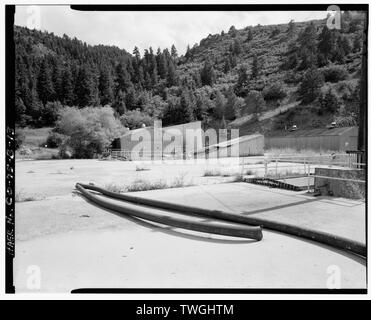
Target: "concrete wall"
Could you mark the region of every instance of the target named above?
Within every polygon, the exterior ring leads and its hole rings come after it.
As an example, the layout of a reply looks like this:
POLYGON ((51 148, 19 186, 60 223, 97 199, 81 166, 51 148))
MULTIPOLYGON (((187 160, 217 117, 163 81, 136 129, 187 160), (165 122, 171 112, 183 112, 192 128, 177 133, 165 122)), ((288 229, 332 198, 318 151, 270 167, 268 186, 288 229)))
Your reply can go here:
MULTIPOLYGON (((356 199, 365 197, 365 183, 360 183, 341 180, 336 180, 323 178, 319 178, 315 177, 314 181, 315 189, 316 190, 320 191, 322 195, 331 195, 339 197, 351 198, 356 199)), ((359 180, 365 180, 365 171, 361 169, 331 168, 315 168, 315 175, 325 176, 330 177, 350 179, 359 180)))

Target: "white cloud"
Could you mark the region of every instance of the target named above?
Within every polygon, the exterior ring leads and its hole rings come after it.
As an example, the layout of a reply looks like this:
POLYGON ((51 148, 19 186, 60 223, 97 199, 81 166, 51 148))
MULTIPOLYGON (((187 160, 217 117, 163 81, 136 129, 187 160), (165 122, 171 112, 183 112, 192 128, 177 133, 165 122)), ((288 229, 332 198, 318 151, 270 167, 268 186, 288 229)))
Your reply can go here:
MULTIPOLYGON (((327 12, 291 11, 278 11, 274 12, 266 11, 255 12, 241 11, 194 11, 190 12, 184 11, 172 12, 168 11, 146 12, 101 12, 95 11, 85 12, 72 10, 67 6, 39 6, 40 12, 40 29, 48 31, 60 36, 66 34, 71 37, 75 37, 92 45, 101 44, 117 46, 131 52, 136 45, 142 51, 150 46, 156 51, 158 47, 165 48, 174 44, 180 54, 184 53, 188 43, 192 46, 210 33, 212 34, 219 33, 223 30, 227 32, 232 24, 238 29, 251 25, 288 23, 292 19, 298 21, 325 18, 327 12)), ((28 6, 16 6, 15 25, 27 26, 31 14, 27 10, 28 6)))

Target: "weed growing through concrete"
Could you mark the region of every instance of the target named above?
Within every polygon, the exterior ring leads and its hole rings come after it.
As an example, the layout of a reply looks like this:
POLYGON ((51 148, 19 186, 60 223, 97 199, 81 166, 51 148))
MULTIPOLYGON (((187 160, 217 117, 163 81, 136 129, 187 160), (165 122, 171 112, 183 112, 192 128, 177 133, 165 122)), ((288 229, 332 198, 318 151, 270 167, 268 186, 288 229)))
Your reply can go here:
POLYGON ((206 169, 203 175, 204 177, 213 176, 221 176, 221 174, 220 170, 212 169, 206 169))
POLYGON ((122 186, 117 185, 117 184, 112 183, 107 185, 106 184, 105 189, 106 189, 111 192, 120 193, 124 191, 124 187, 122 186))
POLYGON ((34 195, 27 195, 21 191, 17 191, 15 195, 15 202, 27 202, 41 200, 41 199, 34 195))
POLYGON ((147 168, 140 166, 137 165, 136 167, 136 171, 148 171, 151 169, 147 168))
POLYGON ((255 175, 256 173, 256 172, 249 169, 247 171, 246 169, 245 175, 255 175))

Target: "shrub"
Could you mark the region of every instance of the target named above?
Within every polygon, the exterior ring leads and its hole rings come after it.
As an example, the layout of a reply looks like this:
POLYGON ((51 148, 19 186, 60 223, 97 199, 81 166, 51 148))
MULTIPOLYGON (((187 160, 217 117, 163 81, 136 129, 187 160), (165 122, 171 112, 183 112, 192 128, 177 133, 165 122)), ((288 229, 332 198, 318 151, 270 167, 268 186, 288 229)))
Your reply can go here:
POLYGON ((134 129, 139 128, 144 124, 144 125, 149 126, 152 124, 153 120, 149 115, 137 109, 138 110, 134 110, 128 111, 123 115, 120 118, 122 124, 126 127, 130 129, 134 129))
POLYGON ((300 73, 290 70, 291 71, 287 71, 284 77, 284 82, 288 84, 294 84, 296 85, 301 82, 302 78, 300 74, 300 73))
POLYGON ((277 82, 271 85, 270 85, 263 90, 263 95, 265 100, 276 100, 284 98, 286 95, 286 93, 282 87, 282 84, 279 82, 277 82))
POLYGON ((60 112, 63 108, 63 105, 58 101, 54 101, 56 102, 47 102, 42 108, 41 116, 43 125, 48 126, 54 125, 58 118, 60 112))
POLYGON ((330 82, 334 83, 338 82, 347 78, 348 73, 343 67, 337 66, 334 66, 330 67, 323 69, 322 73, 326 82, 330 82))
POLYGON ((261 93, 257 91, 253 90, 251 90, 245 99, 246 106, 248 113, 257 116, 264 110, 265 106, 265 102, 261 93))
POLYGON ((57 132, 51 132, 47 138, 46 143, 47 147, 50 148, 56 148, 62 145, 64 141, 65 141, 67 137, 64 135, 57 132))
POLYGON ((67 136, 67 138, 60 147, 61 151, 61 156, 63 157, 62 150, 72 151, 72 156, 76 158, 93 158, 95 154, 101 154, 111 143, 114 139, 119 137, 125 130, 118 119, 115 118, 114 111, 111 107, 105 106, 107 107, 88 107, 80 109, 73 107, 65 107, 60 113, 60 118, 57 123, 56 132, 67 136))
POLYGON ((303 104, 304 103, 309 103, 313 101, 318 97, 320 93, 320 89, 323 84, 323 75, 317 70, 313 68, 314 69, 309 69, 304 75, 298 91, 302 99, 303 104))
POLYGON ((324 112, 328 112, 332 113, 336 111, 339 107, 339 100, 332 90, 330 88, 326 93, 321 95, 319 100, 320 100, 321 107, 324 112))

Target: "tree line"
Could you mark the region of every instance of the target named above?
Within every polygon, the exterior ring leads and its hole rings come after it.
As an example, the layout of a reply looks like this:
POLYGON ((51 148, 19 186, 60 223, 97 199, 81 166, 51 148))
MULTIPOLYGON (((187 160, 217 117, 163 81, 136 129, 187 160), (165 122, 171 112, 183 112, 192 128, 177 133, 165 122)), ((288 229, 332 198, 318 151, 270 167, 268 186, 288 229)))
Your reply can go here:
MULTIPOLYGON (((136 46, 131 54, 114 46, 91 46, 75 38, 71 38, 66 35, 59 37, 53 34, 15 26, 14 32, 15 48, 15 102, 17 126, 54 126, 62 106, 73 106, 77 108, 105 106, 109 105, 128 128, 138 127, 142 123, 150 123, 155 118, 163 119, 164 125, 200 120, 207 125, 225 126, 227 122, 247 112, 259 114, 266 102, 283 99, 287 95, 284 82, 276 81, 270 83, 262 82, 261 75, 264 68, 264 59, 258 54, 254 52, 250 66, 239 58, 243 53, 242 42, 251 42, 255 36, 251 28, 246 29, 247 37, 242 41, 233 25, 226 36, 223 31, 217 38, 228 36, 232 39, 223 59, 216 60, 212 56, 205 54, 200 65, 195 68, 189 68, 197 48, 188 47, 184 56, 179 56, 176 47, 154 50, 150 47, 141 55, 136 46), (236 80, 222 88, 217 85, 218 78, 232 73, 236 74, 236 80)), ((344 27, 342 31, 330 30, 324 25, 319 32, 314 24, 310 23, 298 33, 293 20, 287 25, 284 37, 289 40, 287 53, 283 58, 281 69, 287 76, 286 84, 293 83, 299 86, 298 91, 304 103, 309 103, 316 99, 319 89, 323 83, 323 72, 317 70, 335 64, 344 64, 349 53, 359 52, 361 45, 359 20, 345 13, 342 23, 344 27)), ((274 39, 280 36, 281 30, 275 27, 268 37, 274 39)), ((199 43, 207 42, 210 36, 199 43)))

